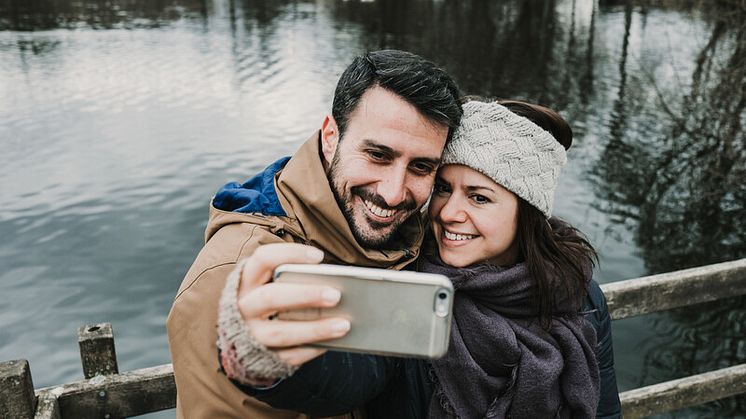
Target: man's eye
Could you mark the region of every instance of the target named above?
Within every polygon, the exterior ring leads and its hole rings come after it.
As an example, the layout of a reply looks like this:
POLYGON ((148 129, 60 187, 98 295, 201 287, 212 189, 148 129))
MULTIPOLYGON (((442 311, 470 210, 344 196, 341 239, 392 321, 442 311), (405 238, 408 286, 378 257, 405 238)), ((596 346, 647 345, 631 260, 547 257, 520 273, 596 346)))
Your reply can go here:
POLYGON ((380 161, 385 160, 385 154, 382 152, 373 150, 369 150, 371 151, 368 151, 368 155, 374 160, 380 161))
POLYGON ((419 164, 414 164, 412 167, 414 171, 420 174, 426 175, 431 173, 434 171, 434 167, 432 165, 424 163, 417 163, 419 164))

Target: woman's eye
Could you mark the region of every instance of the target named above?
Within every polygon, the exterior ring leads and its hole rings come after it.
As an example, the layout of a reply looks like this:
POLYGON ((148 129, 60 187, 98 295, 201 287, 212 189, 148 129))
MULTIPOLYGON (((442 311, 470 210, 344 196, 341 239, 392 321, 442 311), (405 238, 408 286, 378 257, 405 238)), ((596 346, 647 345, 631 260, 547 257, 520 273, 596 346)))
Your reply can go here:
POLYGON ((434 192, 437 193, 446 193, 450 192, 448 189, 447 185, 436 183, 434 186, 434 192))
POLYGON ((482 204, 490 202, 489 199, 484 196, 480 195, 473 195, 472 198, 476 203, 482 204))

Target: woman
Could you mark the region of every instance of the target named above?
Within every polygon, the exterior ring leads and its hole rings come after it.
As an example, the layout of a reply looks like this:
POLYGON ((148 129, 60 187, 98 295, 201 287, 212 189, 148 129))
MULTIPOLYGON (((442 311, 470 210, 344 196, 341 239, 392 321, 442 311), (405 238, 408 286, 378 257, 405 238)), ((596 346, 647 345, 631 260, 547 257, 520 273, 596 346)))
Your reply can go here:
POLYGON ((491 102, 472 101, 465 104, 461 125, 445 150, 429 209, 435 250, 419 263, 419 270, 444 274, 453 281, 456 292, 451 343, 447 356, 433 363, 435 396, 428 409, 430 417, 595 417, 598 402, 599 376, 595 350, 596 338, 593 326, 580 315, 596 254, 590 244, 569 225, 551 217, 554 191, 560 171, 566 160, 565 152, 572 140, 571 129, 559 115, 549 109, 517 101, 491 102))
MULTIPOLYGON (((600 289, 590 278, 595 251, 572 226, 551 217, 554 190, 573 134, 565 121, 550 109, 517 101, 501 102, 470 101, 464 105, 463 121, 445 150, 429 209, 432 227, 427 250, 417 265, 420 271, 443 273, 451 278, 456 289, 453 329, 448 355, 434 362, 359 355, 348 357, 344 365, 336 365, 324 357, 308 364, 280 383, 262 373, 264 381, 239 387, 247 393, 277 407, 308 412, 316 416, 337 414, 365 404, 368 417, 501 417, 562 418, 619 417, 619 406, 610 348, 608 316, 600 289), (598 354, 601 362, 601 386, 596 350, 596 335, 603 339, 605 350, 598 354), (581 312, 591 312, 586 320, 581 312), (600 385, 602 396, 598 413, 600 385)), ((223 365, 230 377, 257 377, 256 372, 235 372, 235 365, 224 361, 223 365)), ((253 362, 261 359, 255 346, 253 362)))

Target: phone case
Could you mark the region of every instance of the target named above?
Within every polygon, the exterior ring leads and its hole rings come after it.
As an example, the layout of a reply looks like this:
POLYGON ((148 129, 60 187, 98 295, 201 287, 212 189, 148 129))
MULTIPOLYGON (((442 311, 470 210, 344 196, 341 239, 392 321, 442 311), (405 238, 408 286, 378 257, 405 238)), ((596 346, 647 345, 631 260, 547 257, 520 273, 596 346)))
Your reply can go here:
POLYGON ((337 307, 294 310, 277 314, 279 318, 285 320, 312 320, 328 317, 342 317, 351 320, 351 329, 345 337, 319 342, 315 346, 347 351, 435 359, 444 355, 448 348, 452 315, 453 287, 450 280, 444 275, 322 264, 318 265, 281 265, 275 270, 274 281, 308 284, 324 284, 340 290, 343 295, 337 307))

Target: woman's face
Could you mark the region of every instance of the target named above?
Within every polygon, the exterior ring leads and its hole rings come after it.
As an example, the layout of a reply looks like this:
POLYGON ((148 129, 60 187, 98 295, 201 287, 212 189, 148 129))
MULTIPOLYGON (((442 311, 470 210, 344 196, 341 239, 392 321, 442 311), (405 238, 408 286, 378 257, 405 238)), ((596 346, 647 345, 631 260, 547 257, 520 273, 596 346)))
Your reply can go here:
POLYGON ((499 266, 513 265, 519 256, 516 243, 518 204, 518 199, 515 194, 506 189, 478 171, 462 165, 445 165, 438 171, 429 210, 433 230, 441 258, 445 264, 456 267, 464 267, 478 262, 487 261, 499 266))

